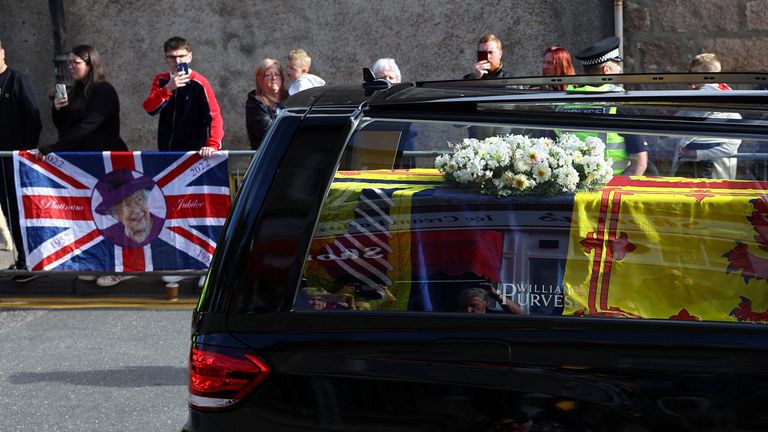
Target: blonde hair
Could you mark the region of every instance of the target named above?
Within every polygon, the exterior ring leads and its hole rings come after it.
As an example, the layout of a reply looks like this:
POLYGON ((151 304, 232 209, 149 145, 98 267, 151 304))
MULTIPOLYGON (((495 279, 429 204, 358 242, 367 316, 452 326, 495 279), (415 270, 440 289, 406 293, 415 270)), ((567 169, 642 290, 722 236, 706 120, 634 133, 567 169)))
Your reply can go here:
POLYGON ((701 53, 693 58, 689 63, 688 68, 689 72, 711 72, 713 73, 721 71, 721 63, 717 55, 713 53, 701 53))
POLYGON ((311 66, 311 58, 308 53, 304 50, 299 48, 290 51, 288 57, 288 61, 292 63, 295 66, 305 67, 308 71, 311 66))
POLYGON ((478 44, 479 45, 485 43, 487 43, 492 41, 496 42, 498 49, 501 50, 503 49, 501 40, 495 35, 490 33, 484 35, 479 39, 478 44))

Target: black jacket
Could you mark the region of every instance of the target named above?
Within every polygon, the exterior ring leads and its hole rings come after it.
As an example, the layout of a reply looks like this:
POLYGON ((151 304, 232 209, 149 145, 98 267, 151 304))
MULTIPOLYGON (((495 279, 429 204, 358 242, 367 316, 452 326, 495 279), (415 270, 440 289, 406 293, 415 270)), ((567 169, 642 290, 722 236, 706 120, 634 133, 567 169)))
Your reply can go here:
POLYGON ((0 76, 0 150, 6 151, 31 149, 37 147, 42 126, 40 116, 36 92, 29 76, 8 67, 0 76))
MULTIPOLYGON (((503 63, 496 71, 487 73, 483 75, 480 79, 508 78, 512 78, 514 76, 510 73, 506 72, 503 68, 503 63)), ((463 79, 477 79, 472 72, 463 76, 463 79)))
POLYGON ((248 95, 246 103, 246 123, 247 131, 250 143, 251 149, 257 150, 272 121, 276 115, 276 111, 266 104, 261 101, 256 95, 256 91, 252 90, 248 95))
POLYGON ((59 110, 52 108, 53 121, 59 133, 59 140, 55 143, 48 145, 40 146, 40 151, 46 154, 51 152, 70 151, 82 152, 97 151, 127 151, 127 146, 120 137, 119 99, 114 87, 107 82, 103 81, 95 85, 90 96, 81 109, 74 109, 78 104, 79 95, 70 93, 69 98, 69 104, 59 110))
POLYGON ((143 105, 146 112, 151 115, 159 115, 158 134, 158 151, 196 151, 203 147, 210 147, 216 150, 221 149, 224 132, 224 125, 219 106, 212 88, 207 79, 201 74, 193 70, 190 73, 190 80, 187 85, 169 93, 164 88, 171 78, 168 72, 156 75, 149 95, 145 100, 143 105))

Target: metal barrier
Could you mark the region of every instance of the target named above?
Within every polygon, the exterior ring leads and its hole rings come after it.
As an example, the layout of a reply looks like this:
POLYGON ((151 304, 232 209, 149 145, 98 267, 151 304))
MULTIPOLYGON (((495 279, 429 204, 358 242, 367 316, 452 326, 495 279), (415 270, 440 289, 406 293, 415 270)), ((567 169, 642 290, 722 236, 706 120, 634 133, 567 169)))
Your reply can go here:
MULTIPOLYGON (((18 220, 13 221, 13 217, 19 217, 20 213, 16 211, 8 215, 5 209, 16 209, 16 205, 10 202, 9 193, 2 193, 2 199, 6 202, 2 203, 4 210, 0 216, 0 269, 0 276, 13 276, 27 274, 38 274, 53 275, 60 274, 84 276, 98 276, 116 274, 121 274, 120 272, 68 271, 27 271, 9 268, 16 263, 18 254, 24 254, 24 250, 18 251, 12 236, 21 234, 17 232, 18 220), (10 220, 6 220, 6 216, 10 216, 10 220)), ((234 199, 239 190, 248 167, 256 151, 248 150, 229 150, 228 155, 228 170, 230 197, 234 199)), ((6 191, 10 185, 16 192, 14 180, 12 159, 13 151, 0 151, 0 175, 2 175, 2 186, 6 191)), ((125 272, 124 275, 149 275, 200 276, 206 274, 205 270, 192 271, 180 269, 176 271, 125 272)))
MULTIPOLYGON (((16 254, 24 252, 16 250, 12 237, 14 233, 14 223, 8 223, 2 215, 0 215, 0 269, 0 276, 6 276, 32 273, 51 274, 103 275, 118 274, 114 272, 70 271, 46 271, 34 272, 6 269, 4 268, 16 261, 16 254)), ((738 178, 744 179, 764 181, 768 180, 768 153, 761 153, 751 152, 737 154, 731 157, 738 159, 740 164, 744 164, 744 168, 738 178)), ((227 151, 230 158, 229 163, 229 178, 230 196, 233 201, 242 184, 243 178, 250 162, 256 151, 244 150, 227 151)), ((0 173, 2 177, 3 187, 7 187, 13 179, 12 166, 12 151, 0 151, 0 173)), ((190 271, 180 270, 172 271, 131 272, 125 274, 136 275, 163 275, 186 276, 199 276, 205 274, 204 270, 190 271)), ((443 151, 405 151, 402 156, 421 159, 426 158, 431 159, 438 155, 443 154, 443 151)), ((18 212, 10 214, 11 218, 18 216, 18 212)), ((8 208, 10 203, 6 202, 3 207, 8 208)))

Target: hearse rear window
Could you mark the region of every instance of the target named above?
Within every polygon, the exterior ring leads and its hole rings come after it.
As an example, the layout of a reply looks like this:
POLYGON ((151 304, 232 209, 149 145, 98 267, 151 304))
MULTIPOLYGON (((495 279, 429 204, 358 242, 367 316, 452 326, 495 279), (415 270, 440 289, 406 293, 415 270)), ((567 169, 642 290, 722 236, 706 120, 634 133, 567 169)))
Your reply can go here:
MULTIPOLYGON (((514 316, 594 317, 733 322, 765 322, 768 316, 768 199, 765 195, 767 141, 734 137, 631 134, 599 130, 562 131, 557 129, 508 127, 504 125, 364 119, 352 136, 335 175, 316 226, 294 306, 294 311, 343 312, 475 313, 514 316), (605 146, 601 163, 586 151, 572 150, 596 145, 597 139, 605 146), (643 176, 622 175, 645 152, 643 176), (517 145, 514 154, 505 156, 501 148, 517 145), (592 190, 579 190, 580 184, 592 184, 592 190), (573 172, 590 179, 573 178, 573 172), (631 142, 636 153, 626 151, 631 142)), ((693 108, 684 115, 706 121, 743 121, 741 112, 716 113, 693 108)))

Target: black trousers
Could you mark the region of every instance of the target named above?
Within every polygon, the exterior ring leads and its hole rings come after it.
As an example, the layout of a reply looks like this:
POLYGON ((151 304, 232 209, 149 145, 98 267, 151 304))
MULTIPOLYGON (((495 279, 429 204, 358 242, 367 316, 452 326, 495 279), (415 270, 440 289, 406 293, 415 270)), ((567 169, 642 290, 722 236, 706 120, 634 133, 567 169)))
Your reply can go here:
POLYGON ((0 158, 2 162, 0 165, 0 174, 2 174, 2 185, 0 185, 0 206, 6 219, 13 241, 15 250, 18 255, 16 262, 17 269, 24 269, 26 266, 22 235, 19 223, 20 214, 17 201, 16 187, 14 179, 13 162, 12 156, 5 158, 0 158))

